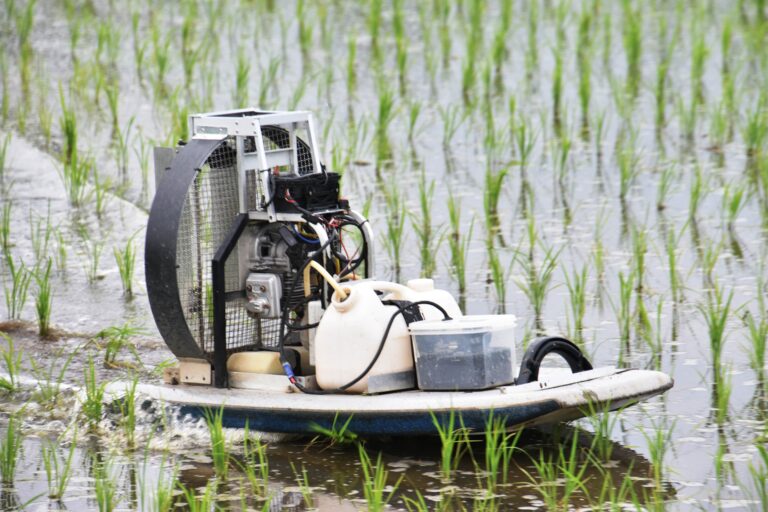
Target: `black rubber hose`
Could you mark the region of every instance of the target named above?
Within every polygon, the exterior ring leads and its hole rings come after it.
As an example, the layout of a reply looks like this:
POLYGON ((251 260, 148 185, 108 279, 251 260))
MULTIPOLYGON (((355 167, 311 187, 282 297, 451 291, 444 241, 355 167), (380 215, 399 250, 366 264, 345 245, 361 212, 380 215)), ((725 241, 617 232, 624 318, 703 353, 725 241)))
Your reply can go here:
POLYGON ((584 356, 579 348, 572 342, 564 338, 555 336, 539 337, 531 343, 525 353, 521 362, 520 371, 516 380, 516 384, 521 385, 538 380, 539 371, 541 363, 548 354, 553 353, 562 357, 567 363, 573 373, 576 373, 593 369, 591 364, 584 356))

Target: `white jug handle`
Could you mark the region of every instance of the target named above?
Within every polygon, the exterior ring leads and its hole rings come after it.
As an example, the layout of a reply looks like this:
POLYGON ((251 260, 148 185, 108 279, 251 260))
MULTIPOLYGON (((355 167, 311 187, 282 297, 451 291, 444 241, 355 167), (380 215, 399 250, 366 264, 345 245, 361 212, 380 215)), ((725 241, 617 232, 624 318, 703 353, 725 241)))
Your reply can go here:
POLYGON ((413 290, 404 285, 392 282, 380 281, 360 281, 352 286, 365 286, 374 290, 388 292, 393 295, 391 298, 398 300, 403 300, 408 293, 413 293, 413 290))

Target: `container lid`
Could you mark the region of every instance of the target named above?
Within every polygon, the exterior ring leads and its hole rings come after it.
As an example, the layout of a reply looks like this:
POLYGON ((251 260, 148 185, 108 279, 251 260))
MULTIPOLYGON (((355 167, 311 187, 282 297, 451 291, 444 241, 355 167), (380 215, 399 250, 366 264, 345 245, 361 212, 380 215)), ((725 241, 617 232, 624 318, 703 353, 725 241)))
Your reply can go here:
POLYGON ((449 320, 425 320, 412 323, 408 326, 411 333, 415 335, 422 335, 456 333, 468 334, 508 329, 513 329, 516 324, 516 317, 513 315, 469 315, 449 320))

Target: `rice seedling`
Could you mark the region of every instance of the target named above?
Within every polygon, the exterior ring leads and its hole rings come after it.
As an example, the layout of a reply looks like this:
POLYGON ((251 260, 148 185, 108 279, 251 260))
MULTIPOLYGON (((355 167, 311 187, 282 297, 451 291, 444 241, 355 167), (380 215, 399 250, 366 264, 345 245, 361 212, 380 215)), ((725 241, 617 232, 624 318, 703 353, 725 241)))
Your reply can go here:
POLYGON ((619 197, 622 203, 626 202, 627 196, 632 185, 639 173, 638 167, 639 163, 639 158, 634 149, 634 143, 630 142, 625 142, 622 146, 617 155, 617 162, 619 170, 620 180, 620 188, 619 197))
POLYGON ((395 101, 393 93, 386 85, 382 85, 378 97, 378 111, 375 131, 377 167, 380 167, 382 163, 391 159, 392 155, 391 144, 389 138, 389 129, 395 117, 395 101))
POLYGON ((353 32, 347 39, 347 48, 346 71, 346 88, 348 97, 348 101, 352 101, 355 97, 357 86, 357 35, 353 32))
POLYGON ((466 118, 466 113, 464 113, 457 107, 449 105, 448 107, 439 106, 438 111, 442 121, 443 129, 443 149, 446 151, 450 151, 454 137, 466 118))
POLYGON ((459 290, 459 305, 463 310, 466 299, 467 283, 467 255, 474 225, 474 218, 470 224, 466 235, 462 235, 461 218, 461 202, 451 193, 448 200, 449 219, 450 229, 448 236, 448 240, 450 252, 450 273, 457 282, 459 290))
POLYGON ((223 424, 223 406, 217 410, 204 409, 203 413, 210 437, 211 441, 211 451, 215 473, 218 478, 222 481, 226 481, 230 463, 230 446, 226 439, 223 424))
POLYGON ((497 172, 493 171, 490 164, 486 165, 485 180, 485 184, 483 201, 486 223, 490 230, 489 234, 491 239, 496 236, 500 236, 501 227, 499 213, 499 202, 502 190, 504 189, 504 181, 509 171, 507 168, 502 169, 497 172))
POLYGON ((496 296, 496 309, 499 314, 506 314, 506 285, 509 269, 505 269, 501 261, 495 246, 492 241, 488 247, 489 266, 491 273, 491 280, 493 284, 496 296))
POLYGON ((525 62, 526 76, 529 82, 537 71, 539 62, 538 45, 539 1, 528 2, 527 35, 527 48, 525 54, 525 62))
POLYGON ((429 512, 430 509, 428 505, 426 500, 421 492, 417 489, 413 491, 415 492, 415 497, 405 496, 402 498, 405 506, 408 512, 429 512))
POLYGON ((174 467, 168 472, 166 469, 165 458, 163 458, 156 473, 153 471, 150 475, 147 470, 149 462, 145 459, 143 466, 144 471, 139 476, 138 488, 140 493, 140 502, 143 510, 155 512, 164 512, 172 509, 176 500, 175 492, 181 485, 178 481, 178 468, 174 467))
POLYGON ((628 345, 630 340, 633 317, 631 311, 631 299, 634 288, 634 281, 635 275, 632 271, 625 277, 624 273, 619 272, 619 307, 615 309, 617 319, 617 323, 619 327, 620 338, 622 345, 628 345))
POLYGON ((432 224, 432 216, 433 198, 436 181, 432 180, 427 184, 424 170, 422 169, 419 184, 419 207, 418 214, 411 214, 411 221, 412 227, 418 239, 418 243, 421 266, 421 277, 432 277, 436 270, 437 266, 437 262, 436 257, 439 251, 439 247, 442 241, 442 237, 441 233, 435 230, 432 224))
POLYGON ((0 59, 0 81, 2 85, 2 97, 0 97, 0 116, 4 122, 8 121, 10 114, 10 99, 8 76, 8 66, 6 60, 5 53, 0 59))
POLYGON ((19 43, 19 55, 20 59, 19 63, 21 92, 21 96, 24 104, 27 105, 30 97, 30 89, 32 77, 32 71, 31 67, 33 63, 34 53, 30 38, 34 25, 36 0, 30 0, 26 5, 24 9, 16 13, 16 18, 15 22, 19 43))
POLYGON ((84 370, 84 390, 85 394, 82 398, 81 411, 85 419, 88 423, 90 430, 95 431, 99 421, 101 420, 103 407, 103 401, 106 383, 100 383, 97 376, 93 359, 89 353, 88 360, 88 365, 84 370))
POLYGON ((586 313, 586 303, 587 305, 586 289, 588 277, 588 265, 584 265, 580 271, 573 269, 570 274, 566 272, 564 274, 566 283, 569 293, 570 304, 570 309, 573 325, 574 339, 578 342, 583 340, 584 317, 586 313))
POLYGON ((120 130, 119 125, 115 130, 113 139, 114 143, 115 162, 118 170, 123 177, 124 181, 127 179, 126 173, 127 174, 129 159, 129 150, 131 146, 130 137, 135 118, 133 115, 129 120, 124 129, 120 130))
POLYGON ((461 86, 462 96, 465 107, 469 108, 473 106, 475 100, 474 95, 477 79, 476 63, 478 62, 478 55, 482 48, 483 42, 483 31, 482 31, 484 7, 485 3, 480 0, 470 0, 469 5, 469 22, 468 33, 466 39, 465 57, 462 65, 461 86))
POLYGON ((249 86, 250 66, 250 59, 246 54, 243 48, 239 47, 237 55, 237 59, 235 75, 235 87, 232 99, 234 105, 240 108, 245 108, 249 102, 249 95, 248 90, 249 86))
POLYGON ((79 226, 78 231, 82 247, 86 257, 84 264, 84 268, 87 279, 89 283, 93 283, 102 278, 99 272, 99 265, 104 245, 104 239, 100 237, 97 241, 93 239, 88 232, 87 227, 83 226, 79 226))
POLYGON ((668 427, 660 423, 654 423, 652 419, 651 424, 652 431, 649 432, 646 428, 640 427, 640 431, 645 439, 648 452, 648 457, 651 463, 651 476, 654 487, 657 492, 662 490, 665 471, 665 466, 664 462, 671 445, 672 434, 674 429, 674 424, 668 427))
POLYGON ((668 198, 675 180, 676 174, 676 170, 674 166, 670 165, 665 167, 662 171, 658 182, 656 198, 656 208, 659 213, 665 209, 666 210, 668 198))
POLYGON ((32 373, 37 381, 37 386, 33 396, 36 401, 46 407, 51 409, 55 408, 60 397, 65 376, 71 362, 77 353, 77 351, 73 351, 66 355, 62 348, 54 354, 46 368, 42 367, 35 357, 29 357, 28 359, 32 373))
POLYGON ((641 63, 643 43, 642 9, 640 6, 634 7, 631 0, 622 0, 623 27, 622 38, 627 63, 626 86, 627 93, 633 100, 638 94, 640 84, 642 80, 641 71, 641 63))
POLYGON ((384 510, 405 476, 401 474, 394 484, 388 486, 388 478, 389 472, 385 469, 385 465, 382 461, 382 456, 380 452, 375 462, 369 456, 363 444, 358 445, 359 458, 361 463, 362 473, 363 492, 368 510, 372 512, 376 512, 384 510))
POLYGON ((582 6, 579 18, 577 46, 577 55, 579 79, 578 89, 579 101, 581 112, 581 128, 582 136, 587 137, 589 132, 589 111, 592 89, 592 66, 593 50, 592 46, 593 12, 586 4, 582 6))
POLYGON ((151 81, 155 98, 157 100, 166 98, 168 94, 168 88, 166 82, 166 77, 170 63, 170 47, 171 41, 170 34, 166 34, 166 37, 162 37, 160 28, 153 23, 151 33, 151 52, 153 76, 151 77, 151 81))
MULTIPOLYGON (((760 384, 765 383, 765 367, 766 345, 768 342, 768 315, 765 308, 765 298, 762 293, 758 293, 757 300, 758 305, 756 315, 750 311, 746 311, 742 318, 743 322, 747 329, 747 336, 750 342, 749 351, 748 351, 750 366, 755 373, 760 384)), ((762 291, 762 278, 758 277, 758 289, 762 291)))
POLYGON ((669 274, 670 289, 672 296, 673 303, 678 303, 682 301, 682 295, 681 286, 682 280, 678 268, 678 252, 683 234, 687 227, 684 225, 677 234, 670 230, 664 242, 666 251, 669 274))
POLYGON ((521 267, 523 277, 514 278, 515 283, 526 296, 534 311, 535 328, 538 333, 543 331, 542 315, 547 295, 552 288, 552 279, 562 247, 556 251, 554 247, 544 247, 542 259, 539 265, 528 255, 522 255, 520 252, 516 253, 516 260, 521 267))
POLYGON ((12 138, 12 133, 8 132, 4 136, 0 145, 0 180, 4 179, 5 170, 7 165, 8 159, 8 149, 10 145, 12 138))
POLYGON ((531 457, 535 475, 523 469, 533 487, 540 496, 548 510, 569 510, 572 497, 576 491, 587 492, 584 482, 584 475, 589 465, 579 463, 578 435, 574 433, 570 445, 559 445, 556 459, 550 454, 545 454, 543 449, 539 453, 538 458, 531 457))
POLYGON ((65 167, 75 167, 78 160, 78 128, 77 117, 75 112, 71 105, 67 105, 61 84, 59 86, 59 94, 61 113, 59 124, 63 136, 62 149, 62 161, 65 167))
POLYGON ((85 158, 76 158, 73 162, 64 164, 62 168, 62 179, 70 204, 75 207, 79 207, 85 204, 90 196, 87 192, 88 180, 94 173, 94 163, 92 158, 89 157, 85 158))
POLYGON ((408 140, 415 152, 415 137, 418 131, 418 124, 420 115, 422 111, 422 103, 418 101, 413 101, 409 103, 408 116, 408 140))
POLYGON ((765 117, 766 96, 761 92, 758 102, 755 108, 748 111, 744 126, 741 134, 746 147, 746 155, 750 160, 762 154, 765 144, 766 138, 768 138, 768 122, 765 117))
POLYGON ((464 433, 464 429, 456 426, 457 415, 455 410, 451 410, 447 415, 443 414, 439 416, 433 412, 430 413, 431 418, 441 442, 441 448, 440 452, 441 456, 439 470, 443 482, 450 482, 454 471, 455 471, 466 448, 463 443, 464 433))
POLYGON ((239 468, 244 472, 249 482, 254 493, 259 496, 264 496, 267 494, 270 477, 270 470, 267 452, 267 444, 252 436, 246 423, 244 434, 244 452, 243 461, 239 468))
MULTIPOLYGON (((661 132, 666 124, 667 94, 667 87, 669 71, 674 50, 677 41, 677 37, 673 36, 664 47, 663 52, 659 59, 656 69, 656 74, 653 91, 655 102, 655 127, 657 139, 661 137, 661 132)), ((663 16, 661 22, 667 24, 666 18, 663 16)))
POLYGON ((125 392, 123 396, 119 401, 120 415, 120 424, 126 439, 127 448, 132 450, 135 446, 136 424, 136 397, 138 377, 134 376, 125 388, 125 392))
MULTIPOLYGON (((311 429, 329 440, 331 445, 342 444, 340 445, 356 443, 358 439, 357 435, 348 428, 353 418, 353 415, 348 416, 344 422, 342 423, 338 412, 335 416, 330 428, 326 428, 318 424, 312 424, 311 429)), ((315 437, 312 441, 313 443, 319 438, 315 437)))
POLYGON ((34 275, 37 285, 37 292, 35 296, 35 307, 37 315, 38 325, 38 333, 40 337, 45 337, 49 335, 50 331, 50 319, 52 311, 52 302, 53 298, 50 281, 50 277, 52 262, 49 257, 44 271, 38 270, 34 275))
POLYGON ((396 282, 400 282, 401 268, 401 253, 404 235, 405 220, 407 215, 404 201, 400 191, 394 183, 392 183, 385 195, 386 211, 386 230, 385 246, 389 255, 393 268, 396 282))
POLYGON ((46 254, 48 254, 48 250, 50 239, 52 234, 52 230, 50 218, 50 200, 48 206, 47 215, 45 219, 38 217, 34 222, 32 218, 32 210, 30 210, 28 219, 30 234, 30 239, 32 247, 35 264, 36 267, 46 254))
POLYGON ((747 190, 743 184, 726 184, 723 188, 722 209, 725 214, 725 221, 729 233, 733 235, 735 232, 735 222, 738 217, 746 205, 747 197, 746 198, 747 190))
POLYGON ((67 243, 64 237, 64 232, 60 229, 56 229, 55 233, 56 237, 56 248, 54 252, 54 258, 57 270, 60 274, 66 271, 68 253, 67 248, 67 243))
POLYGON ((134 238, 135 234, 128 239, 124 248, 122 249, 115 247, 113 249, 114 256, 117 264, 122 284, 124 294, 128 296, 132 295, 133 291, 132 287, 135 264, 135 259, 134 238))
POLYGON ((212 509, 214 504, 215 490, 215 482, 208 482, 202 494, 198 495, 194 489, 187 487, 178 481, 178 485, 182 492, 189 512, 210 512, 212 509))
POLYGON ((498 27, 493 37, 491 49, 491 54, 497 91, 501 92, 503 89, 502 75, 504 63, 507 61, 510 52, 507 47, 507 41, 510 35, 510 29, 512 21, 512 2, 503 2, 501 5, 501 11, 499 14, 499 22, 498 27))
POLYGON ((765 509, 765 504, 768 504, 768 449, 762 444, 756 441, 755 445, 757 449, 759 465, 750 462, 748 466, 751 482, 758 501, 765 509))
POLYGON ((403 0, 392 0, 392 6, 393 10, 392 27, 395 39, 395 48, 396 52, 395 59, 398 76, 399 89, 401 96, 405 96, 407 91, 408 51, 409 42, 406 34, 405 21, 405 16, 403 8, 403 0))
POLYGON ((560 136, 562 127, 561 110, 561 105, 563 89, 563 49, 559 46, 553 50, 554 68, 551 82, 552 86, 553 123, 555 133, 560 136))
POLYGON ((688 144, 690 146, 693 142, 695 136, 698 117, 698 106, 695 100, 691 99, 687 106, 683 95, 679 96, 675 105, 682 136, 688 144))
POLYGON ((10 256, 10 249, 12 245, 11 238, 11 215, 13 204, 12 198, 4 202, 0 219, 0 247, 7 260, 10 256))
POLYGON ((714 373, 714 378, 716 382, 721 376, 723 350, 726 338, 726 330, 731 309, 731 305, 733 297, 733 291, 730 291, 726 297, 723 291, 716 283, 713 289, 708 295, 706 303, 699 304, 698 308, 706 323, 708 329, 710 349, 711 362, 714 373))
POLYGON ((18 379, 22 369, 22 351, 16 349, 12 338, 4 333, 0 331, 0 338, 5 342, 6 346, 0 347, 0 360, 2 360, 3 368, 5 375, 0 376, 0 389, 9 392, 13 392, 19 389, 20 385, 18 379))
POLYGON ((118 485, 114 467, 109 459, 102 461, 94 461, 94 493, 99 512, 110 512, 115 509, 118 503, 118 485))
POLYGON ((19 413, 9 415, 4 437, 0 437, 0 478, 4 484, 13 484, 16 474, 18 463, 22 454, 24 437, 21 423, 22 421, 19 413))
POLYGON ((117 359, 123 348, 128 348, 136 360, 139 365, 141 365, 141 358, 135 347, 131 342, 131 338, 141 335, 143 331, 141 328, 133 326, 129 323, 126 323, 121 326, 111 326, 100 331, 94 336, 93 341, 103 342, 104 358, 103 363, 106 368, 111 368, 124 367, 133 368, 133 365, 123 362, 119 362, 117 359))
POLYGON ((701 8, 695 8, 692 20, 691 39, 691 78, 692 96, 698 104, 704 104, 704 91, 703 76, 707 59, 709 55, 709 48, 705 31, 700 28, 701 19, 704 15, 701 8))
POLYGON ((29 285, 32 278, 32 274, 26 267, 22 261, 15 263, 13 257, 7 252, 6 260, 6 264, 8 271, 3 283, 6 309, 9 321, 19 319, 24 308, 27 298, 29 285))
POLYGON ((73 475, 72 466, 76 449, 77 432, 75 431, 72 440, 70 440, 64 455, 60 454, 59 447, 63 442, 60 438, 58 442, 48 441, 43 444, 41 448, 41 456, 48 486, 48 497, 58 501, 62 500, 73 475))

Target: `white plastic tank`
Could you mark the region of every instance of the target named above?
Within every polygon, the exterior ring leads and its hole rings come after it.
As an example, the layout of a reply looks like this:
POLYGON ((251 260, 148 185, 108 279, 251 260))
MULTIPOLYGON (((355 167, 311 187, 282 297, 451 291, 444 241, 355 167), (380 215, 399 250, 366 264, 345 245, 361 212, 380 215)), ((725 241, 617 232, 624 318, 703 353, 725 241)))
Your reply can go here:
MULTIPOLYGON (((438 303, 454 318, 461 316, 461 311, 452 296, 447 292, 435 289, 431 283, 416 283, 418 290, 395 283, 379 281, 360 281, 345 287, 349 295, 343 302, 335 293, 317 328, 314 341, 315 365, 318 385, 323 389, 335 389, 346 384, 361 374, 374 358, 387 325, 397 308, 393 305, 383 305, 382 299, 405 300, 409 301, 428 300, 438 303), (381 298, 376 291, 383 292, 381 298)), ((369 373, 346 391, 353 393, 378 392, 412 388, 415 384, 414 361, 411 340, 407 325, 402 315, 398 315, 393 323, 379 358, 369 373)), ((444 316, 437 309, 423 305, 420 309, 425 319, 439 319, 444 316)))

